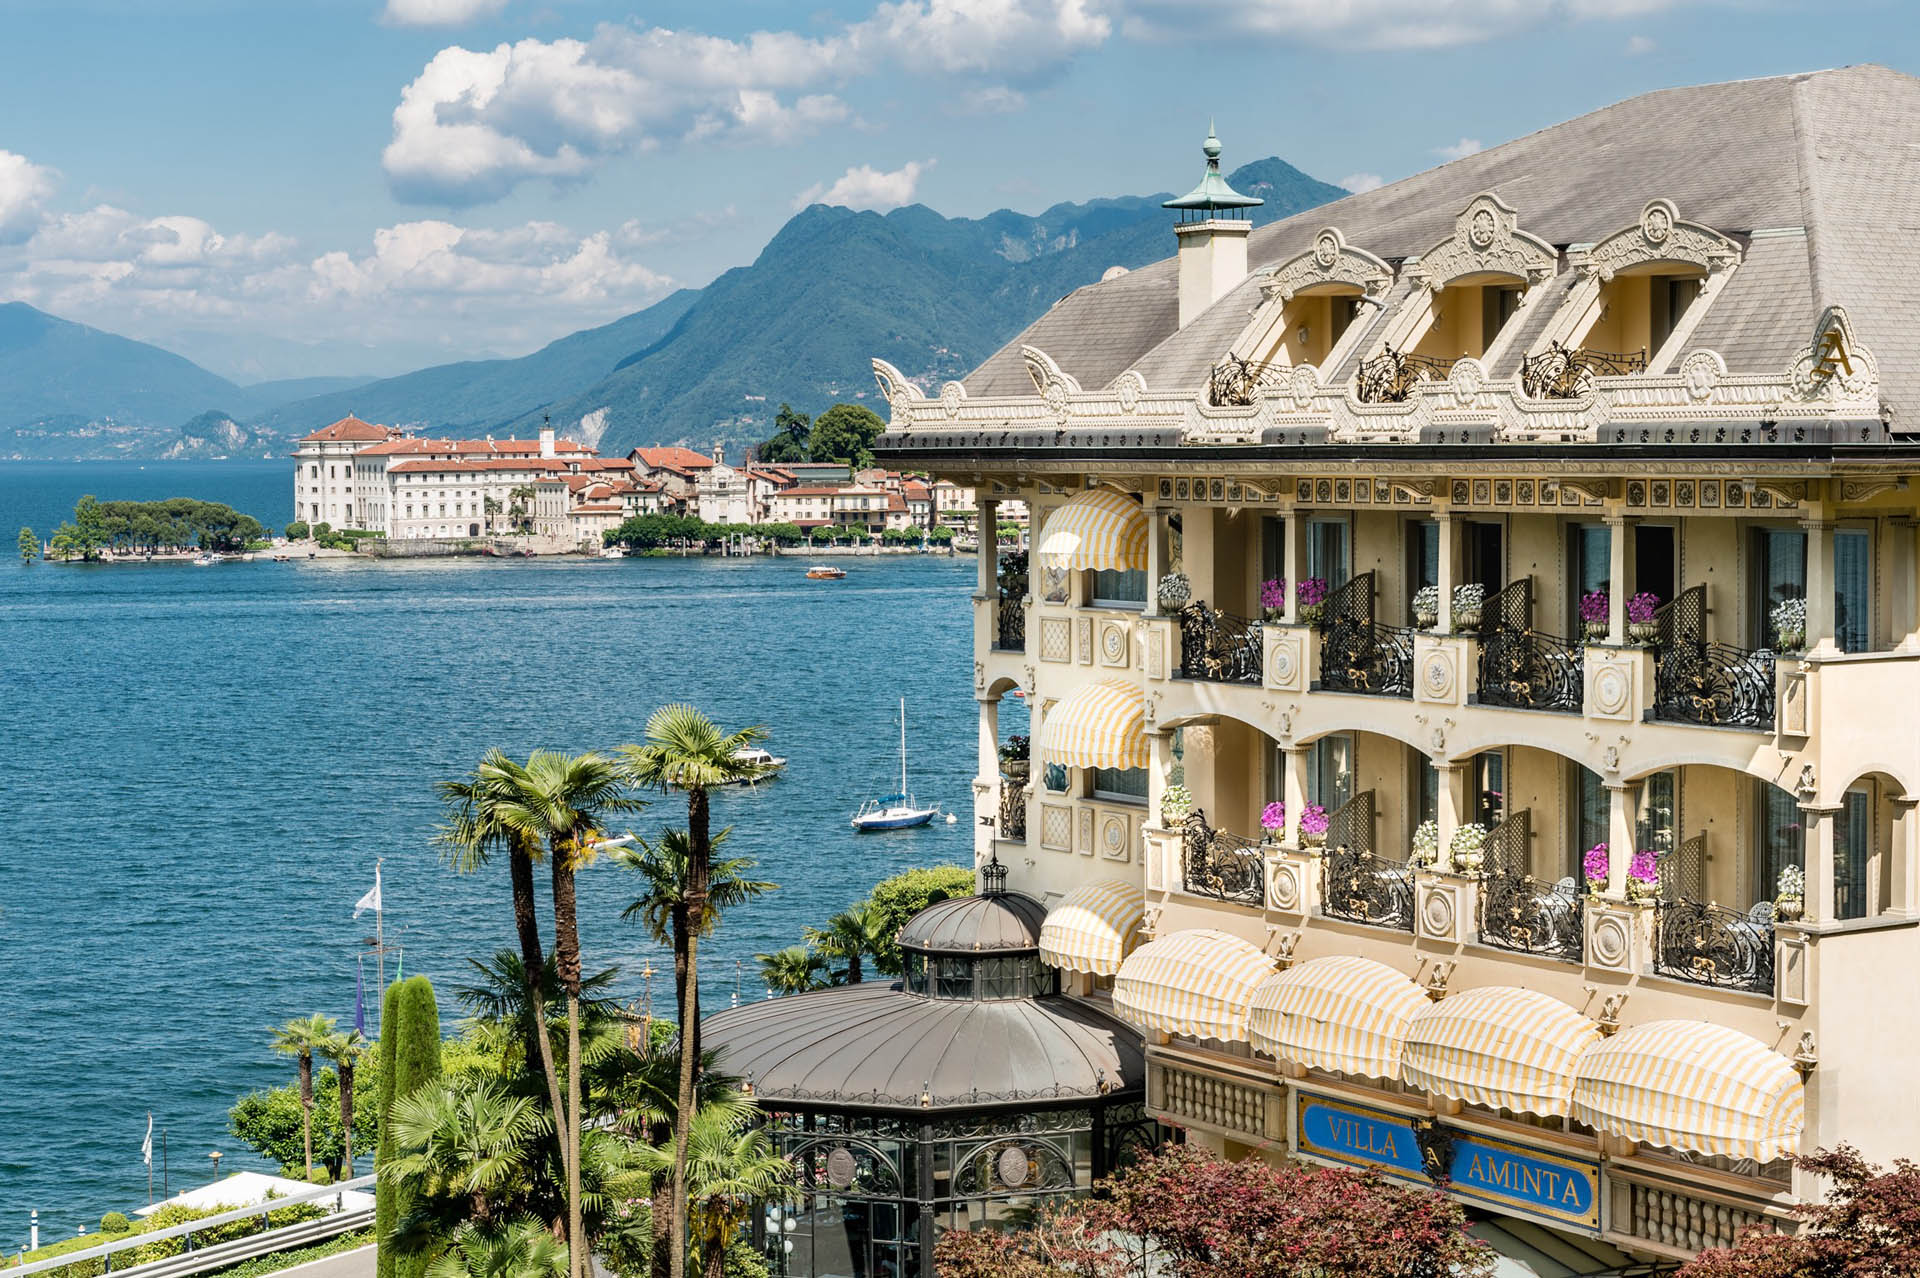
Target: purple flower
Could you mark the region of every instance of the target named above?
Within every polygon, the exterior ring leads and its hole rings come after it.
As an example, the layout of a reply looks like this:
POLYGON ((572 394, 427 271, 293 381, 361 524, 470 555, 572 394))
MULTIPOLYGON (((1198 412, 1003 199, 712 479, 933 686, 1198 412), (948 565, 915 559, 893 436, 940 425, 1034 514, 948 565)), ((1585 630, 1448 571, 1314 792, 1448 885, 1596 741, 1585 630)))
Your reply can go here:
POLYGON ((1651 592, 1640 592, 1630 598, 1627 605, 1627 618, 1629 622, 1640 624, 1652 622, 1662 601, 1658 595, 1651 592))
POLYGON ((1284 579, 1268 579, 1262 583, 1260 590, 1260 602, 1263 609, 1272 610, 1284 609, 1286 601, 1286 583, 1284 579))
POLYGON ((1299 605, 1310 607, 1322 604, 1329 593, 1326 580, 1318 577, 1303 579, 1297 586, 1297 597, 1299 605))
POLYGON ((1579 606, 1580 617, 1584 623, 1603 623, 1609 621, 1610 599, 1608 591, 1604 589, 1590 591, 1582 596, 1579 606))
POLYGON ((1657 854, 1651 850, 1643 849, 1636 852, 1631 860, 1628 873, 1630 877, 1644 884, 1655 884, 1658 880, 1657 854))
POLYGON ((1315 803, 1308 803, 1302 811, 1299 823, 1300 832, 1307 834, 1325 834, 1329 827, 1329 819, 1323 807, 1315 803))
POLYGON ((1589 849, 1583 860, 1583 867, 1586 877, 1591 881, 1599 882, 1607 880, 1610 876, 1609 844, 1602 842, 1589 849))
POLYGON ((1285 821, 1285 806, 1283 802, 1275 801, 1267 804, 1263 810, 1260 820, 1261 827, 1269 832, 1275 832, 1283 828, 1285 821))

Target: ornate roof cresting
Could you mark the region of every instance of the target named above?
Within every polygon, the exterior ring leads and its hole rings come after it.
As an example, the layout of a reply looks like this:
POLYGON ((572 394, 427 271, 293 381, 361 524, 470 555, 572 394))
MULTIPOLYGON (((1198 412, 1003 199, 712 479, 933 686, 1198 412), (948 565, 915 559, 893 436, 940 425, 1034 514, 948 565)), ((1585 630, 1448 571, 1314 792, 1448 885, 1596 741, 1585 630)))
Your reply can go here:
POLYGON ((886 360, 876 357, 870 360, 879 388, 889 405, 894 418, 903 425, 911 421, 913 404, 926 398, 923 392, 898 369, 886 360))
POLYGON ((1318 231, 1309 250, 1288 261, 1266 269, 1261 285, 1263 299, 1284 303, 1306 288, 1329 284, 1346 284, 1360 288, 1365 295, 1378 298, 1385 293, 1393 278, 1392 269, 1387 262, 1366 251, 1349 246, 1337 227, 1327 226, 1318 231))
POLYGON ((1585 275, 1596 275, 1603 283, 1629 267, 1656 262, 1677 262, 1691 265, 1713 274, 1739 262, 1741 254, 1737 243, 1711 228, 1682 220, 1674 203, 1661 197, 1647 202, 1637 223, 1613 234, 1583 250, 1569 251, 1569 261, 1585 275))
POLYGON ((1517 212, 1491 191, 1476 195, 1456 218, 1454 231, 1407 268, 1411 275, 1436 293, 1458 278, 1481 273, 1499 273, 1523 279, 1530 286, 1547 281, 1557 272, 1558 253, 1548 242, 1518 228, 1517 212))

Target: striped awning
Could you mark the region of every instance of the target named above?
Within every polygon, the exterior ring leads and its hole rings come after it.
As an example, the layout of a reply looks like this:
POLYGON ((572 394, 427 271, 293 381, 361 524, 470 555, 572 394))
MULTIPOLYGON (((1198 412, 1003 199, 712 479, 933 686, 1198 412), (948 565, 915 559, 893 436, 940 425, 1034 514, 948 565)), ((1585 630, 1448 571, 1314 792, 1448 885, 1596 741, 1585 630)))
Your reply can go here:
POLYGON ((1041 751, 1044 761, 1066 767, 1143 768, 1149 765, 1149 754, 1144 723, 1144 697, 1139 686, 1116 680, 1105 680, 1086 686, 1046 711, 1042 728, 1041 751))
POLYGON ((1411 1086, 1464 1102, 1547 1116, 1565 1116, 1570 1112, 1575 1069, 1581 1055, 1600 1038, 1596 1025, 1561 1001, 1525 988, 1496 986, 1464 990, 1426 1008, 1412 1019, 1405 1042, 1402 1077, 1411 1086))
POLYGON ((1575 1073, 1573 1117, 1601 1131, 1637 1141, 1694 1153, 1767 1161, 1798 1151, 1804 1120, 1804 1084, 1789 1060, 1745 1033, 1704 1022, 1665 1020, 1629 1027, 1585 1052, 1575 1073))
POLYGON ((1086 884, 1067 895, 1046 914, 1040 934, 1039 953, 1043 961, 1059 968, 1105 976, 1117 975, 1126 957, 1138 946, 1144 917, 1145 896, 1140 886, 1109 878, 1086 884))
POLYGON ((1343 955, 1317 958, 1268 977, 1254 993, 1248 1017, 1249 1040, 1257 1050, 1307 1067, 1366 1077, 1399 1079, 1405 1036, 1414 1018, 1432 1005, 1410 978, 1389 966, 1363 957, 1343 955))
POLYGON ((1199 929, 1173 933, 1144 945, 1125 960, 1116 978, 1113 999, 1117 1013, 1137 1028, 1232 1042, 1246 1042, 1247 1011, 1253 991, 1274 969, 1272 960, 1251 943, 1216 929, 1199 929))
POLYGON ((1132 497, 1109 488, 1097 488, 1077 494, 1047 516, 1036 552, 1043 565, 1058 569, 1095 570, 1145 570, 1148 559, 1148 521, 1141 504, 1132 497))

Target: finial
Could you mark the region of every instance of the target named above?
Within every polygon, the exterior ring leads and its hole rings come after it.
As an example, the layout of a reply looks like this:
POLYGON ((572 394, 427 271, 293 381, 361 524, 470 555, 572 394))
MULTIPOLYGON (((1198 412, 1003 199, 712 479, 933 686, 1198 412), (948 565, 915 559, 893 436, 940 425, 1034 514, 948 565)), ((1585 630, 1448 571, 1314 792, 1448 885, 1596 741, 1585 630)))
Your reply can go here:
POLYGON ((1217 163, 1222 151, 1221 145, 1216 132, 1214 119, 1210 117, 1207 136, 1203 145, 1203 152, 1210 163, 1217 163))

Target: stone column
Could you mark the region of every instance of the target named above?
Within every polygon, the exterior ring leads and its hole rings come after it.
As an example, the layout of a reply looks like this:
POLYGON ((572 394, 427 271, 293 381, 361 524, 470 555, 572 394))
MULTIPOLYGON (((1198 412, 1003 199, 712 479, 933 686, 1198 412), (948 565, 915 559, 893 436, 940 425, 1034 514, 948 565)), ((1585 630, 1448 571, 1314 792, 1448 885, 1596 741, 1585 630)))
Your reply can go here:
POLYGON ((997 598, 997 575, 998 541, 997 526, 998 500, 978 496, 976 503, 978 534, 978 591, 982 598, 997 598))
POLYGON ((1920 807, 1920 798, 1900 797, 1890 800, 1893 816, 1888 845, 1889 864, 1887 899, 1881 903, 1884 911, 1911 916, 1920 910, 1920 903, 1915 902, 1916 871, 1916 827, 1920 827, 1920 820, 1916 820, 1916 807, 1920 807))
POLYGON ((999 776, 998 757, 998 696, 983 694, 978 698, 978 774, 983 780, 992 781, 999 776))
POLYGON ((1151 825, 1162 823, 1161 811, 1172 763, 1172 735, 1170 730, 1154 730, 1147 734, 1150 757, 1148 772, 1148 820, 1151 825))
POLYGON ((1450 505, 1440 507, 1436 513, 1439 531, 1438 544, 1438 610, 1437 633, 1450 634, 1453 629, 1452 596, 1458 575, 1457 554, 1457 537, 1458 521, 1450 505))
POLYGON ((1158 596, 1158 581, 1167 573, 1166 514, 1154 504, 1155 498, 1149 494, 1146 499, 1146 515, 1148 523, 1146 602, 1144 615, 1151 617, 1161 615, 1161 607, 1158 596))
MULTIPOLYGON (((1286 583, 1283 621, 1289 625, 1298 623, 1297 590, 1305 569, 1304 536, 1304 523, 1297 508, 1289 507, 1284 516, 1284 543, 1282 549, 1283 575, 1286 583)), ((1289 832, 1293 829, 1293 806, 1289 802, 1289 832)))
MULTIPOLYGON (((1288 744, 1283 749, 1284 802, 1286 811, 1286 821, 1282 836, 1282 843, 1292 846, 1299 846, 1299 820, 1307 801, 1308 788, 1307 779, 1310 746, 1288 744)), ((1291 607, 1292 594, 1290 590, 1289 601, 1291 607)))
POLYGON ((1834 846, 1834 821, 1838 807, 1821 807, 1803 802, 1800 806, 1804 836, 1805 916, 1807 921, 1816 923, 1833 922, 1835 907, 1834 846))
MULTIPOLYGON (((1806 537, 1806 650, 1809 655, 1835 655, 1838 650, 1834 640, 1833 525, 1831 521, 1815 517, 1802 522, 1806 537)), ((1772 601, 1763 601, 1762 607, 1771 607, 1772 601)))
POLYGON ((1627 642, 1626 623, 1626 602, 1629 595, 1626 567, 1626 544, 1629 527, 1626 517, 1618 512, 1611 512, 1603 519, 1609 533, 1609 643, 1621 646, 1627 642))
POLYGON ((1448 866, 1447 849, 1454 834, 1469 816, 1470 797, 1467 793, 1468 778, 1471 774, 1471 764, 1458 762, 1435 762, 1437 789, 1436 818, 1440 864, 1448 866))
MULTIPOLYGON (((1625 899, 1628 870, 1635 852, 1634 787, 1627 782, 1605 781, 1609 797, 1608 845, 1609 874, 1607 897, 1614 899, 1625 899)), ((1584 858, 1587 849, 1576 849, 1576 855, 1584 858)))

